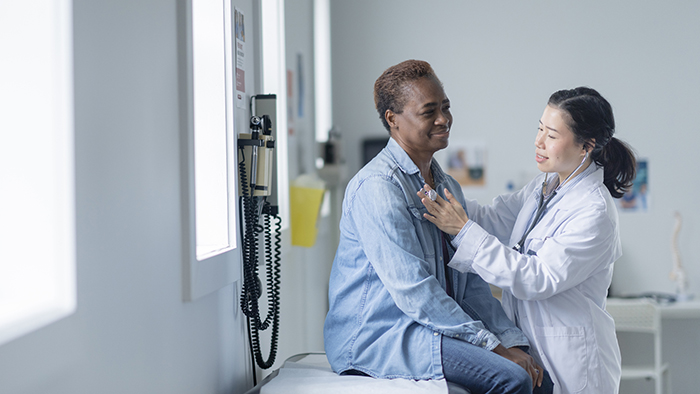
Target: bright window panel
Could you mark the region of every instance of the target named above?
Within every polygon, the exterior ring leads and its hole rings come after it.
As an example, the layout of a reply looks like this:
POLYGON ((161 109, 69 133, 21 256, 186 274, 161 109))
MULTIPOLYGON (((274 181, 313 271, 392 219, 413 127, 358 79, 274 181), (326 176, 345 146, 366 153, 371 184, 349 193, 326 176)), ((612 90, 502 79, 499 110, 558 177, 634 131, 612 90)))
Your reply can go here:
POLYGON ((287 76, 286 63, 284 7, 285 7, 285 0, 261 0, 261 24, 266 27, 262 30, 262 88, 264 94, 276 94, 277 103, 276 126, 276 156, 277 160, 276 173, 276 183, 273 187, 273 193, 277 193, 277 202, 280 208, 280 215, 282 219, 282 229, 288 229, 290 220, 289 209, 288 140, 287 101, 286 80, 287 76))
POLYGON ((329 0, 314 0, 314 59, 315 101, 316 131, 315 133, 317 142, 324 142, 328 140, 330 130, 332 126, 331 66, 330 21, 330 7, 329 0))
POLYGON ((75 266, 74 182, 74 153, 71 1, 66 0, 0 1, 0 127, 0 345, 74 312, 76 301, 75 266))
POLYGON ((230 108, 232 77, 230 71, 232 58, 226 35, 227 7, 223 0, 193 0, 192 5, 194 113, 194 148, 196 235, 196 256, 199 261, 235 248, 236 236, 236 226, 232 218, 235 207, 231 202, 235 200, 235 181, 231 182, 230 164, 235 156, 232 145, 233 125, 233 112, 230 108))

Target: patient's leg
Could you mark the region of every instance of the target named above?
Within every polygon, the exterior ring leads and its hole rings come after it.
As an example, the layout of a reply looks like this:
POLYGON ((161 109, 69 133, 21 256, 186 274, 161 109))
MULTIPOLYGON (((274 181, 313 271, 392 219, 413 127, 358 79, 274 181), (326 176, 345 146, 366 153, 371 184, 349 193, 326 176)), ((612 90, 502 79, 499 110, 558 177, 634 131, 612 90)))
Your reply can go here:
MULTIPOLYGON (((528 373, 519 365, 492 352, 463 341, 444 336, 442 336, 442 357, 443 373, 447 381, 458 384, 468 389, 474 394, 532 394, 532 381, 528 373)), ((552 393, 552 382, 546 370, 542 386, 535 389, 534 394, 547 394, 552 393)))

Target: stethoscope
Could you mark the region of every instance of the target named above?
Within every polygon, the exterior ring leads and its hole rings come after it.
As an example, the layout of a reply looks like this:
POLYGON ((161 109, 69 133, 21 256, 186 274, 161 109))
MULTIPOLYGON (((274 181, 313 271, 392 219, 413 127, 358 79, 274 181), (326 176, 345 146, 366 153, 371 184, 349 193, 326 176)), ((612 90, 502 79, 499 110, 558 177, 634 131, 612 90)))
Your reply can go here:
POLYGON ((523 247, 527 237, 540 220, 549 202, 556 196, 557 192, 563 185, 567 183, 572 176, 583 166, 588 156, 588 151, 586 151, 583 159, 576 169, 561 183, 557 186, 555 190, 545 198, 548 180, 548 174, 545 174, 545 178, 542 184, 542 191, 539 198, 538 207, 533 220, 531 224, 518 243, 512 248, 515 250, 523 254, 523 247))

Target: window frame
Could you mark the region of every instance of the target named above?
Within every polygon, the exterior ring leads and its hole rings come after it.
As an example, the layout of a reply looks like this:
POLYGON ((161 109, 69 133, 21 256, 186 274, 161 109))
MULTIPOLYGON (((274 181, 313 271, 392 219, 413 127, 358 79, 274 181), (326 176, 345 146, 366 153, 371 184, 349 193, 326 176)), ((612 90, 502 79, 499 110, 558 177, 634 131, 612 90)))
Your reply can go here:
POLYGON ((233 15, 233 6, 230 0, 220 0, 224 8, 224 41, 226 48, 225 70, 227 147, 228 152, 227 171, 229 186, 229 227, 233 226, 236 234, 233 245, 219 253, 206 256, 200 260, 197 257, 195 177, 194 124, 194 72, 193 61, 194 51, 192 14, 192 2, 197 0, 186 0, 179 3, 180 24, 185 27, 179 29, 180 99, 180 110, 182 161, 182 210, 184 267, 183 272, 183 297, 185 301, 193 301, 239 280, 241 268, 240 235, 236 229, 238 224, 238 196, 236 151, 237 147, 236 134, 234 130, 234 98, 232 92, 234 82, 232 48, 234 38, 232 29, 233 15))
POLYGON ((287 109, 287 81, 285 19, 285 0, 258 0, 260 11, 258 19, 260 39, 260 52, 261 56, 259 70, 261 77, 261 88, 263 94, 276 94, 276 129, 274 133, 276 138, 275 159, 276 164, 273 174, 273 195, 269 198, 279 206, 279 214, 282 220, 281 226, 283 231, 290 229, 289 175, 288 154, 289 139, 287 109))

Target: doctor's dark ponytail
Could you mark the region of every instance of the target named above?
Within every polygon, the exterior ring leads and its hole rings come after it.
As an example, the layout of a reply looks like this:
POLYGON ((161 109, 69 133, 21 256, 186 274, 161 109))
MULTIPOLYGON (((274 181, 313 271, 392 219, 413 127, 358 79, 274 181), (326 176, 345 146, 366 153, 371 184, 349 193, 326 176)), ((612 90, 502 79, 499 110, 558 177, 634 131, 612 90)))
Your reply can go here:
POLYGON ((614 198, 621 198, 625 192, 629 190, 631 187, 636 175, 636 159, 632 150, 626 143, 616 138, 612 137, 608 143, 602 149, 597 159, 595 155, 593 157, 597 164, 604 166, 604 183, 614 198))
POLYGON ((615 123, 612 108, 608 101, 593 89, 585 87, 558 91, 551 95, 549 100, 548 105, 566 112, 569 116, 566 120, 568 125, 576 137, 577 141, 590 149, 592 160, 599 166, 604 167, 604 184, 614 198, 620 198, 631 186, 636 174, 636 158, 631 148, 625 143, 614 137, 615 123))

